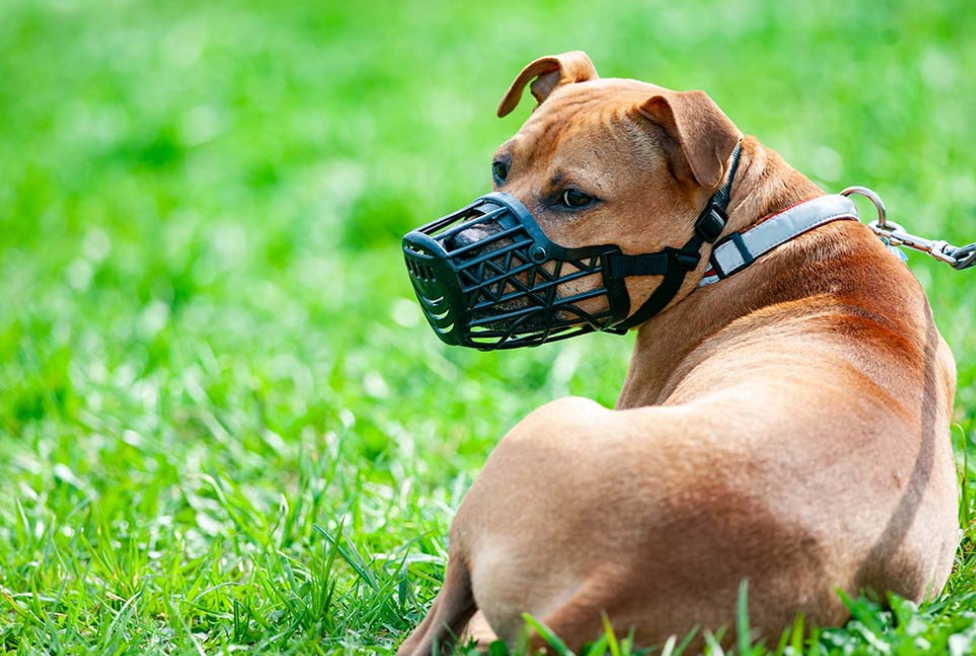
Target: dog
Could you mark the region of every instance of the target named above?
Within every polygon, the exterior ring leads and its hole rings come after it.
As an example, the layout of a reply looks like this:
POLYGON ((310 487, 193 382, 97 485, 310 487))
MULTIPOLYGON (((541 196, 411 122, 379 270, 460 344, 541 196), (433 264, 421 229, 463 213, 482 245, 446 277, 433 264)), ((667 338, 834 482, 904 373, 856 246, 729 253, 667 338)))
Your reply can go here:
MULTIPOLYGON (((818 626, 841 625, 850 615, 838 592, 896 594, 918 602, 939 594, 949 577, 959 537, 958 484, 949 432, 956 378, 953 357, 935 325, 925 293, 910 272, 865 225, 839 219, 792 237, 717 284, 703 285, 716 244, 702 242, 703 258, 686 274, 662 310, 638 325, 633 357, 615 409, 611 410, 585 398, 556 399, 531 413, 502 438, 467 494, 451 526, 445 581, 423 622, 399 647, 399 656, 423 656, 451 646, 468 625, 483 645, 497 638, 514 647, 529 612, 575 650, 601 635, 604 615, 619 633, 633 630, 637 645, 651 645, 692 632, 731 626, 724 639, 733 642, 739 586, 747 580, 751 637, 778 638, 799 613, 818 626)), ((730 189, 723 235, 747 232, 789 208, 826 197, 823 191, 753 137, 745 137, 707 95, 700 91, 678 92, 634 80, 602 79, 582 51, 537 59, 522 70, 500 103, 498 115, 511 113, 528 85, 538 105, 518 133, 499 148, 494 158, 495 189, 521 201, 551 241, 573 248, 612 242, 623 254, 653 252, 687 243, 701 210, 725 183, 730 189)), ((663 284, 660 275, 636 275, 625 279, 633 313, 663 284)), ((532 632, 529 649, 546 648, 545 640, 532 632)))

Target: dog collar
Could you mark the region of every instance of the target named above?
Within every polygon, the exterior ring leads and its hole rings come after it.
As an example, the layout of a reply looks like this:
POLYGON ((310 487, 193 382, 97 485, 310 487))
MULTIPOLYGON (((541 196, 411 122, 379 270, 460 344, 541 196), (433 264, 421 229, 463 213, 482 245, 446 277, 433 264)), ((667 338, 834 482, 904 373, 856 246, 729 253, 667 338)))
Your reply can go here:
POLYGON ((840 195, 825 195, 798 204, 765 218, 748 230, 731 234, 716 243, 710 259, 711 265, 698 287, 713 284, 746 268, 763 255, 809 231, 838 220, 858 220, 857 208, 849 197, 840 195))

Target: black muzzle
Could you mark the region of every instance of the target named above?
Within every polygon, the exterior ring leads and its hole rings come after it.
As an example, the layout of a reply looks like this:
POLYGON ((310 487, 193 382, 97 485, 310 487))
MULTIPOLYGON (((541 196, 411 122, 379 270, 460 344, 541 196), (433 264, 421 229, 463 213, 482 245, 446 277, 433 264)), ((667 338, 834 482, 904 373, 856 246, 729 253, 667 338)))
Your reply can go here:
POLYGON ((445 343, 487 350, 532 346, 597 330, 612 330, 612 322, 628 315, 629 301, 623 281, 607 275, 608 257, 621 252, 613 245, 569 249, 548 240, 524 204, 505 193, 490 193, 461 210, 408 233, 403 240, 403 249, 410 277, 423 310, 432 328, 445 343), (574 282, 589 278, 586 291, 573 292, 574 282))
POLYGON ((496 192, 480 197, 469 206, 408 233, 403 240, 403 250, 410 278, 427 320, 438 336, 446 343, 488 350, 534 346, 594 331, 605 331, 621 334, 663 310, 676 295, 688 272, 698 267, 702 244, 714 242, 723 230, 729 189, 739 157, 736 147, 728 182, 710 201, 697 220, 693 236, 683 247, 636 255, 623 254, 616 244, 566 248, 549 240, 526 207, 512 196, 496 192), (633 314, 625 283, 627 276, 663 276, 661 285, 633 314))

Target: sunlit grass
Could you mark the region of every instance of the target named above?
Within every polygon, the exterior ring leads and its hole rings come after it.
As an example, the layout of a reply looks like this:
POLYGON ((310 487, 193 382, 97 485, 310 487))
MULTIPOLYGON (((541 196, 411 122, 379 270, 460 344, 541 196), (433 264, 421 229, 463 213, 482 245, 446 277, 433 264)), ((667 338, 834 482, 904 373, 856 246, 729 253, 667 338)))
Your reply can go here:
MULTIPOLYGON (((530 410, 559 395, 581 394, 612 405, 626 369, 631 339, 596 335, 520 353, 478 354, 441 346, 418 314, 397 252, 400 233, 487 190, 490 154, 528 114, 528 103, 501 122, 493 107, 516 72, 537 55, 585 48, 605 76, 639 77, 675 88, 705 88, 744 130, 756 135, 829 190, 864 183, 883 194, 896 221, 958 243, 976 238, 976 154, 971 118, 976 90, 976 13, 967 2, 704 3, 528 3, 506 6, 464 3, 76 2, 12 0, 0 6, 0 652, 74 654, 389 653, 422 615, 444 576, 447 528, 464 492, 501 435, 530 410)), ((913 256, 910 264, 929 292, 937 321, 960 363, 955 444, 968 479, 960 515, 966 532, 946 595, 919 608, 897 600, 889 611, 868 600, 851 600, 855 620, 845 628, 817 631, 800 624, 772 653, 969 654, 976 624, 972 462, 967 462, 976 414, 973 278, 913 256)), ((632 650, 624 635, 596 644, 616 656, 632 650)), ((678 654, 683 635, 661 649, 678 654)))

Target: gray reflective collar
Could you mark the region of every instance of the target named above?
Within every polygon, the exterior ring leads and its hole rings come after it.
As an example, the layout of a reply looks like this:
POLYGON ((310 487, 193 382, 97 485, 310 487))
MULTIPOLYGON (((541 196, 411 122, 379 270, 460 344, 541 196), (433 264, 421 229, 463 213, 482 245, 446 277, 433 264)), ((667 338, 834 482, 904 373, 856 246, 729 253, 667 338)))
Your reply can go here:
POLYGON ((837 195, 825 195, 796 205, 776 214, 770 215, 748 230, 727 236, 717 243, 711 254, 711 266, 700 283, 699 287, 715 283, 747 267, 760 257, 781 245, 809 231, 837 220, 858 220, 857 208, 848 197, 837 195))

